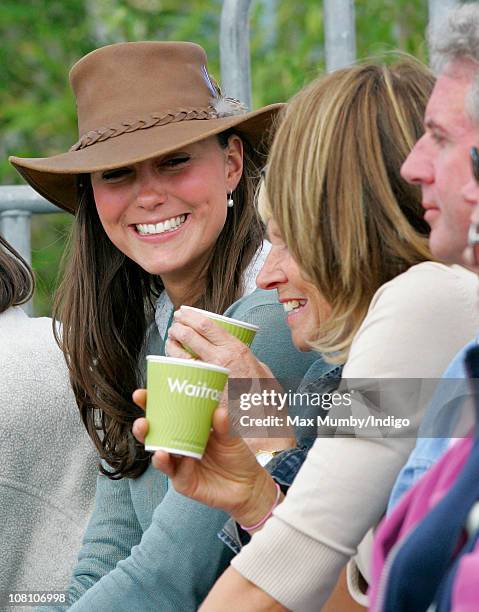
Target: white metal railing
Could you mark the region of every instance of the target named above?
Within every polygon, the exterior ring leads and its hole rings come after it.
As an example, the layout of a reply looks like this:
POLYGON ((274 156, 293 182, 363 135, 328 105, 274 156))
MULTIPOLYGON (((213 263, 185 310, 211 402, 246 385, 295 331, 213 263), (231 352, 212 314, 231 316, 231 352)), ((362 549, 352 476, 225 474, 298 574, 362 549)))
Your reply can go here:
MULTIPOLYGON (((251 108, 251 80, 249 44, 249 13, 251 0, 224 0, 221 17, 220 32, 220 49, 222 88, 227 95, 240 99, 251 108)), ((24 256, 27 261, 31 261, 30 224, 32 214, 60 212, 57 208, 38 195, 29 186, 0 186, 0 230, 6 239, 24 256)), ((324 0, 325 46, 326 65, 328 72, 352 63, 356 57, 355 24, 355 13, 354 0, 324 0)), ((428 0, 429 18, 433 26, 444 17, 445 13, 460 2, 458 0, 428 0)))
MULTIPOLYGON (((61 210, 40 196, 30 186, 0 186, 0 232, 5 238, 24 258, 27 262, 31 264, 31 214, 57 213, 61 210)), ((31 315, 33 310, 31 300, 23 306, 27 314, 31 315)))
POLYGON ((252 0, 224 0, 221 16, 220 29, 220 58, 221 80, 222 89, 228 96, 236 98, 246 104, 248 108, 252 108, 252 95, 249 44, 249 11, 252 0))
POLYGON ((354 62, 356 58, 356 37, 354 0, 324 0, 323 6, 324 10, 325 38, 325 48, 326 68, 328 72, 344 67, 354 62))
POLYGON ((31 246, 30 237, 31 231, 30 224, 32 214, 45 213, 57 213, 61 210, 39 195, 32 189, 28 186, 0 186, 0 231, 7 241, 31 264, 31 246))

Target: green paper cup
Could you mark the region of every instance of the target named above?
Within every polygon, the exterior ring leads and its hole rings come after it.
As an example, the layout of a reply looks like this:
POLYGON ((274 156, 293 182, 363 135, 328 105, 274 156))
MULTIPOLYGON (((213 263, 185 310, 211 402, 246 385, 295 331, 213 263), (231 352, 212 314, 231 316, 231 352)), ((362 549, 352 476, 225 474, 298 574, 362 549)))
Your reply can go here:
MULTIPOLYGON (((195 311, 200 313, 212 320, 242 342, 249 347, 252 343, 259 328, 257 325, 248 323, 204 310, 189 306, 183 305, 181 308, 195 311)), ((196 353, 186 345, 182 347, 189 352, 193 357, 197 357, 196 353)))
POLYGON ((149 425, 148 433, 145 440, 145 449, 149 451, 161 450, 201 459, 204 452, 211 427, 213 413, 218 404, 227 381, 229 370, 221 367, 195 360, 171 358, 153 355, 148 355, 147 360, 147 400, 146 415, 149 425))

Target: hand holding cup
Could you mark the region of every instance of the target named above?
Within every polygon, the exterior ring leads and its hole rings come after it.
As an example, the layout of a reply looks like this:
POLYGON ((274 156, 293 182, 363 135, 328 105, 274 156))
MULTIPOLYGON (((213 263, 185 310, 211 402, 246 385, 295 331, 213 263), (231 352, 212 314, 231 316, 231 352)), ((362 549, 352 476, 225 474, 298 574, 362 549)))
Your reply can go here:
MULTIPOLYGON (((246 341, 246 336, 241 340, 218 324, 220 317, 216 315, 202 311, 189 307, 182 307, 174 313, 174 321, 168 332, 167 351, 169 356, 181 358, 191 358, 191 352, 185 349, 185 346, 192 351, 203 361, 230 369, 231 378, 275 378, 269 368, 255 357, 246 341), (209 317, 214 316, 217 320, 209 317)), ((237 324, 248 325, 241 322, 229 319, 237 324)), ((220 318, 228 321, 227 317, 220 318)), ((249 342, 253 339, 250 335, 249 342)))
MULTIPOLYGON (((164 451, 155 451, 152 460, 153 466, 166 474, 172 481, 174 488, 180 493, 207 505, 226 511, 242 524, 253 524, 263 517, 274 499, 276 489, 272 478, 258 463, 243 439, 229 436, 228 429, 227 411, 223 404, 213 414, 213 430, 210 435, 205 451, 201 460, 171 454, 164 451)), ((141 418, 134 421, 133 432, 136 439, 143 444, 148 430, 148 419, 141 418)), ((134 392, 133 399, 143 409, 146 404, 146 391, 139 389, 134 392)))
MULTIPOLYGON (((167 346, 168 355, 181 358, 191 358, 190 352, 185 349, 185 345, 192 348, 197 355, 204 361, 228 368, 231 378, 252 378, 252 384, 258 384, 258 379, 274 379, 274 375, 266 365, 257 359, 251 350, 245 336, 240 340, 238 334, 234 336, 225 328, 220 327, 214 317, 232 321, 237 324, 243 324, 241 322, 187 306, 183 306, 174 313, 174 322, 169 331, 167 346)), ((282 438, 267 438, 269 432, 265 431, 264 437, 244 438, 246 442, 253 452, 288 449, 295 446, 294 430, 291 428, 289 435, 282 438)), ((271 388, 277 388, 278 392, 282 392, 281 387, 277 381, 271 380, 271 388)), ((249 342, 254 339, 249 335, 249 342)))

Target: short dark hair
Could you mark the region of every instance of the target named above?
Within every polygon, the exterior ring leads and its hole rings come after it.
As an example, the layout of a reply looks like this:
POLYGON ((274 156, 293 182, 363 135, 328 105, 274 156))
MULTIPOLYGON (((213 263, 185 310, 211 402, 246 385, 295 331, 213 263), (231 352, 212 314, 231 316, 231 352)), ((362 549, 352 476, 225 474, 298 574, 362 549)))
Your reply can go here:
POLYGON ((19 253, 0 235, 0 313, 2 313, 12 306, 20 305, 28 301, 32 296, 34 289, 34 277, 31 268, 19 253))

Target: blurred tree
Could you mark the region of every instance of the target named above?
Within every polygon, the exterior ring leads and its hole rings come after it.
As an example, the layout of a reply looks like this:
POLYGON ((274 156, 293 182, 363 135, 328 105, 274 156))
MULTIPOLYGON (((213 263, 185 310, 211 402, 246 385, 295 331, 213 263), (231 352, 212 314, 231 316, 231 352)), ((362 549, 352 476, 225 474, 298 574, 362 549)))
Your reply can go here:
MULTIPOLYGON (((67 150, 76 139, 75 108, 67 77, 69 67, 84 54, 99 46, 124 40, 192 40, 202 45, 208 53, 210 70, 219 80, 219 55, 218 42, 222 0, 191 0, 181 4, 173 0, 23 0, 1 0, 0 10, 0 184, 18 184, 22 180, 8 164, 7 155, 44 156, 67 150)), ((319 0, 257 0, 251 7, 251 56, 254 106, 285 100, 324 69, 323 3, 319 0)), ((401 48, 426 61, 424 34, 427 18, 427 0, 355 0, 358 58, 401 48)), ((48 314, 60 258, 71 221, 67 214, 37 216, 34 220, 32 238, 34 267, 39 281, 34 304, 35 314, 48 314)))

